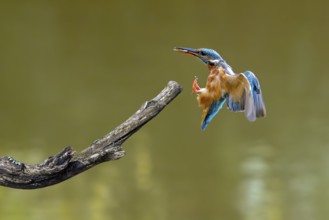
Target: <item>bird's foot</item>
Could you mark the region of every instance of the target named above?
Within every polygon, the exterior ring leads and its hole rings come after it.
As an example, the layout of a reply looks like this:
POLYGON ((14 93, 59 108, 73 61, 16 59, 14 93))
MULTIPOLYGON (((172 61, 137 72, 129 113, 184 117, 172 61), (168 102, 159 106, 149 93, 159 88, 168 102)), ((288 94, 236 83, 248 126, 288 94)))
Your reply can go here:
POLYGON ((198 84, 198 80, 196 76, 195 79, 192 84, 192 92, 195 93, 199 93, 200 92, 200 88, 198 84))

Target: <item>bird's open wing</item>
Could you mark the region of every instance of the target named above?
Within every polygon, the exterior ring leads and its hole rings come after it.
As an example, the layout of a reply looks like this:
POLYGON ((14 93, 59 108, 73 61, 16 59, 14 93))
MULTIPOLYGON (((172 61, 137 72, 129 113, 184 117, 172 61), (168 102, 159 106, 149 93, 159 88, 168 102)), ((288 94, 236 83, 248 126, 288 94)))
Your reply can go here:
POLYGON ((255 75, 249 71, 244 72, 234 76, 226 75, 226 80, 222 82, 227 93, 227 105, 230 110, 235 112, 238 111, 244 111, 246 118, 250 121, 254 121, 258 117, 264 117, 266 113, 265 108, 263 101, 259 83, 255 75))
POLYGON ((210 107, 208 111, 205 115, 202 121, 202 130, 205 130, 207 126, 214 117, 219 111, 222 107, 225 102, 226 99, 225 98, 221 98, 218 100, 213 102, 210 107))
POLYGON ((247 79, 250 85, 250 89, 252 94, 253 99, 253 103, 255 111, 256 116, 257 118, 266 116, 266 110, 265 105, 263 101, 261 88, 258 80, 254 74, 250 71, 245 71, 243 74, 247 79))

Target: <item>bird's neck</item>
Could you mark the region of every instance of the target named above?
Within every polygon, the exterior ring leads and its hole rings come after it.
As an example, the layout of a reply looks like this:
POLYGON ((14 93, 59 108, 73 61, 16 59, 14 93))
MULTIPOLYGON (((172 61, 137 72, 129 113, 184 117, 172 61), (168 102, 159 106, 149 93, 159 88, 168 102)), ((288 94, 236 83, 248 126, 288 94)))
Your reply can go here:
POLYGON ((215 71, 225 72, 225 69, 218 65, 208 65, 209 73, 210 74, 214 72, 215 71))

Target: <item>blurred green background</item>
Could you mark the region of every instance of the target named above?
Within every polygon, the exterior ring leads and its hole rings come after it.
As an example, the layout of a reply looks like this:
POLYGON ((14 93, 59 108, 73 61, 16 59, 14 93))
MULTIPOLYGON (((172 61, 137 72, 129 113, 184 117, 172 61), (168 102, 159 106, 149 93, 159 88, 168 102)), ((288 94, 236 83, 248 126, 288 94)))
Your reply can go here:
POLYGON ((186 89, 160 115, 145 126, 125 143, 126 156, 117 161, 106 163, 55 186, 29 191, 0 187, 0 219, 51 219, 180 220, 220 219, 233 220, 329 220, 329 126, 328 75, 329 3, 325 1, 198 1, 13 1, 1 1, 0 14, 0 136, 1 156, 9 155, 18 160, 31 164, 38 163, 67 146, 80 151, 124 121, 146 101, 154 97, 171 79, 178 82, 186 89), (241 113, 231 113, 224 108, 203 133, 200 128, 201 111, 190 88, 195 75, 203 85, 206 80, 207 68, 196 58, 181 55, 172 51, 173 46, 213 48, 219 52, 237 72, 252 70, 261 81, 268 117, 250 124, 241 113))

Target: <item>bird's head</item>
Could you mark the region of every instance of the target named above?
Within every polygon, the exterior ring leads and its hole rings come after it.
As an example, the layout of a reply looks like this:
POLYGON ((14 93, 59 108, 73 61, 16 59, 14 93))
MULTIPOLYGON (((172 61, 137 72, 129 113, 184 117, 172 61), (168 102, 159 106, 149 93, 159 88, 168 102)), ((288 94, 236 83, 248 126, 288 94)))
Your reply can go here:
POLYGON ((219 61, 224 59, 214 50, 205 48, 196 49, 180 47, 175 47, 174 50, 182 53, 198 57, 201 60, 206 64, 212 66, 219 64, 219 61))
POLYGON ((211 49, 203 48, 197 49, 181 47, 175 47, 174 50, 179 52, 197 57, 201 60, 206 64, 207 64, 208 68, 211 69, 214 67, 222 66, 228 73, 233 75, 234 74, 232 70, 232 69, 220 55, 215 50, 211 49))

